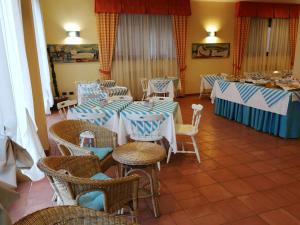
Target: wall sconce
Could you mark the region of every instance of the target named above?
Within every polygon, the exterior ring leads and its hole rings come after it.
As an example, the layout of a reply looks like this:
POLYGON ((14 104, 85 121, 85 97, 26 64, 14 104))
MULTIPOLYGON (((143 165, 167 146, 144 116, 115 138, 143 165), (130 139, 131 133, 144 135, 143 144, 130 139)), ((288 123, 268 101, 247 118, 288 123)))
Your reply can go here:
POLYGON ((63 27, 66 33, 66 38, 64 39, 64 43, 67 44, 81 44, 82 40, 82 38, 80 36, 80 31, 81 29, 79 25, 74 23, 68 23, 63 26, 63 27))
POLYGON ((79 37, 80 37, 80 31, 66 31, 68 37, 72 38, 79 37))
POLYGON ((216 31, 209 31, 208 34, 209 37, 216 37, 216 31))

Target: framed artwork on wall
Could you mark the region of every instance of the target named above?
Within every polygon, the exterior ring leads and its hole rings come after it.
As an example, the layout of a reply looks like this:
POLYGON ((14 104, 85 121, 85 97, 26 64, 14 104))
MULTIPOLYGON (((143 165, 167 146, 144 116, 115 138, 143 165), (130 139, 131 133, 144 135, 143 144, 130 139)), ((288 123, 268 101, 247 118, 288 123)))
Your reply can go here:
POLYGON ((197 58, 228 58, 230 54, 230 43, 193 43, 192 46, 192 58, 196 59, 197 58))
POLYGON ((98 45, 96 44, 88 44, 72 45, 50 44, 47 45, 49 57, 51 57, 54 63, 65 63, 86 62, 97 62, 99 58, 99 54, 98 45))

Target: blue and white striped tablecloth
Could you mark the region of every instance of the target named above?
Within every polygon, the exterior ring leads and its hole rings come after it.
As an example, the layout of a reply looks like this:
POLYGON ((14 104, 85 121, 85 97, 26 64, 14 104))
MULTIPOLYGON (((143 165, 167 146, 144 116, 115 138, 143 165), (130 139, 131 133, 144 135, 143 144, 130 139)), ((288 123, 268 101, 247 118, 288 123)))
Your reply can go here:
POLYGON ((119 113, 131 103, 131 102, 126 100, 109 102, 108 104, 103 107, 101 107, 97 100, 92 99, 83 104, 70 109, 68 114, 71 114, 67 117, 75 119, 72 115, 73 112, 86 113, 105 113, 105 115, 103 119, 98 119, 94 121, 90 121, 98 125, 105 126, 105 125, 112 117, 117 115, 119 113))
POLYGON ((154 79, 150 80, 150 82, 153 88, 154 92, 165 92, 166 94, 167 90, 167 86, 168 86, 170 82, 172 82, 171 80, 167 79, 154 79))
POLYGON ((165 119, 171 115, 172 113, 174 116, 177 111, 178 104, 177 102, 167 101, 165 102, 154 102, 154 103, 153 107, 149 107, 142 104, 142 102, 135 102, 132 104, 131 104, 122 111, 121 112, 121 116, 125 116, 125 117, 129 114, 148 115, 160 114, 164 115, 164 119, 165 119))
POLYGON ((206 90, 212 90, 213 86, 215 82, 215 81, 220 80, 224 80, 224 76, 215 74, 206 74, 201 76, 200 90, 200 94, 201 94, 206 90))
POLYGON ((211 97, 212 99, 217 98, 229 101, 259 109, 269 112, 276 113, 282 115, 286 115, 288 110, 290 100, 291 101, 299 101, 298 95, 299 97, 300 95, 299 91, 288 91, 280 89, 268 88, 252 84, 226 81, 219 80, 215 82, 211 97))
POLYGON ((169 97, 174 98, 174 91, 179 89, 180 91, 181 87, 180 82, 178 78, 174 77, 167 77, 165 78, 157 78, 151 79, 148 81, 148 85, 147 96, 149 96, 154 93, 168 93, 169 95, 169 97))
POLYGON ((123 110, 121 111, 120 116, 120 125, 118 135, 118 143, 123 144, 127 143, 127 135, 131 133, 130 127, 131 125, 135 126, 139 129, 141 133, 147 134, 153 131, 149 129, 155 129, 155 124, 149 124, 145 129, 147 130, 142 130, 141 124, 137 124, 133 123, 127 119, 127 115, 157 115, 159 114, 164 116, 163 120, 161 123, 160 134, 168 140, 170 145, 174 152, 178 151, 177 150, 176 138, 175 127, 175 118, 179 116, 178 121, 181 122, 181 116, 179 106, 180 105, 176 102, 167 101, 169 102, 154 102, 153 107, 149 107, 144 105, 139 102, 135 102, 131 104, 123 110))
POLYGON ((207 81, 211 88, 213 87, 215 81, 218 80, 223 80, 225 79, 221 76, 215 75, 205 75, 204 74, 203 79, 207 81))

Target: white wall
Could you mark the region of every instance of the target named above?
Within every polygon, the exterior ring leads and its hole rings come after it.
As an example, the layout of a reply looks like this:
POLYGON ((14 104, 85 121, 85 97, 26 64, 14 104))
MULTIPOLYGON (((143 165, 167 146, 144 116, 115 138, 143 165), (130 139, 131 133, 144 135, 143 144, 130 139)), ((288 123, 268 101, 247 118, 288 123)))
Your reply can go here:
MULTIPOLYGON (((67 44, 65 25, 73 24, 78 25, 80 29, 80 36, 81 36, 79 44, 97 44, 96 18, 94 12, 94 0, 40 0, 43 16, 47 44, 67 44)), ((95 80, 99 78, 99 62, 83 62, 81 63, 55 63, 55 70, 57 77, 58 88, 60 92, 66 92, 75 91, 75 81, 84 80, 95 80)))

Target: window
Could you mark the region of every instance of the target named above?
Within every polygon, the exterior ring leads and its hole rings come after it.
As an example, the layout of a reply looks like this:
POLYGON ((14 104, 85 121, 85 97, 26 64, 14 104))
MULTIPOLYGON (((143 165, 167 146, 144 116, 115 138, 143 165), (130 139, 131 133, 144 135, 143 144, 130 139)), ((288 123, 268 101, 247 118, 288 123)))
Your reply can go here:
POLYGON ((178 76, 178 67, 176 57, 176 49, 173 35, 172 16, 151 15, 129 14, 121 14, 119 20, 116 42, 115 52, 113 60, 112 71, 112 78, 119 84, 129 87, 130 90, 133 97, 138 98, 142 97, 142 90, 140 82, 141 78, 145 78, 149 79, 154 77, 169 76, 178 76))
POLYGON ((172 24, 172 20, 171 16, 144 15, 138 14, 122 14, 120 17, 118 29, 117 34, 116 52, 115 52, 118 57, 129 57, 134 58, 145 57, 153 59, 170 58, 176 58, 176 50, 175 45, 173 39, 172 24))
POLYGON ((247 48, 245 52, 245 59, 243 64, 243 68, 244 72, 268 72, 276 70, 288 70, 289 68, 290 57, 289 42, 289 19, 265 18, 253 18, 251 19, 249 36, 247 48))

